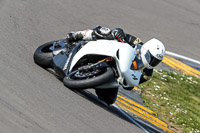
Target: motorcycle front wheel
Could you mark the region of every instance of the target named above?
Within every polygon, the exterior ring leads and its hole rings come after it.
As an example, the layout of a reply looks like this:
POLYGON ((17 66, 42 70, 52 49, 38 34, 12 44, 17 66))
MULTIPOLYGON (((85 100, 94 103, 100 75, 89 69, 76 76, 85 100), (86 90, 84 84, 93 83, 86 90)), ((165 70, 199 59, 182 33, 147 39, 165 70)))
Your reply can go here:
POLYGON ((60 39, 60 40, 53 41, 45 43, 38 47, 34 53, 33 58, 35 62, 35 63, 44 68, 51 68, 51 63, 53 56, 52 50, 50 49, 53 45, 54 42, 60 41, 64 41, 64 39, 60 39))
POLYGON ((69 88, 72 89, 78 90, 90 88, 93 88, 99 85, 104 84, 114 79, 114 72, 111 67, 107 67, 106 69, 99 74, 94 76, 94 74, 92 77, 84 78, 77 78, 77 76, 75 75, 77 75, 79 71, 77 70, 70 73, 66 76, 65 77, 63 80, 64 85, 69 88))
POLYGON ((33 58, 34 56, 34 59, 35 63, 44 68, 50 68, 51 66, 51 61, 53 57, 53 53, 52 52, 49 48, 54 44, 52 43, 56 41, 51 41, 53 42, 49 42, 42 45, 37 48, 35 52, 33 58))

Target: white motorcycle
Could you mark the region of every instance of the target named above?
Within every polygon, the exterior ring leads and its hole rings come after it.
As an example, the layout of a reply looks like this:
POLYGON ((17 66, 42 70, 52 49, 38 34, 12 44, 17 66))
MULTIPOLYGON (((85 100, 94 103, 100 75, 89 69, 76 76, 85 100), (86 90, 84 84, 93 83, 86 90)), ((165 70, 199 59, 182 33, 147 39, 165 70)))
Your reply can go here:
POLYGON ((59 76, 63 81, 64 85, 69 88, 79 90, 81 89, 94 88, 99 98, 104 101, 108 104, 111 104, 115 102, 119 86, 121 86, 125 89, 131 89, 139 84, 140 78, 142 74, 142 69, 138 70, 137 71, 137 67, 143 65, 139 53, 141 47, 139 44, 134 48, 128 44, 119 42, 114 40, 110 40, 84 41, 80 41, 76 43, 70 44, 66 43, 65 39, 62 40, 54 41, 46 43, 37 48, 34 54, 34 59, 35 63, 44 68, 53 68, 54 70, 59 76))

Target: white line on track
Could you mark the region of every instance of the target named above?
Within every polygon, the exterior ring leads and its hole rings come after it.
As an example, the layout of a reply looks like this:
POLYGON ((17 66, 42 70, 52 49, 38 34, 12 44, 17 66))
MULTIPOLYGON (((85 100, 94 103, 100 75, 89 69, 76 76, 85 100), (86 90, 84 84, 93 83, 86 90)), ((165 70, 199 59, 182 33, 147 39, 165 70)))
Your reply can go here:
POLYGON ((186 60, 200 65, 200 61, 194 59, 181 55, 168 51, 166 51, 166 54, 172 56, 186 60))

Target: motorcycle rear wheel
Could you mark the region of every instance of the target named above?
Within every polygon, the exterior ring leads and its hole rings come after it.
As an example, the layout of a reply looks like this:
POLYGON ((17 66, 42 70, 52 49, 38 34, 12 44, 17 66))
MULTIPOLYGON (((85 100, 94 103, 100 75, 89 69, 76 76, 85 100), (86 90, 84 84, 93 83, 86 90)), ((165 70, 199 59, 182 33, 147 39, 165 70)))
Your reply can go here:
POLYGON ((63 80, 64 85, 69 88, 72 89, 78 90, 90 88, 93 88, 99 85, 104 84, 114 79, 114 72, 111 67, 107 67, 103 73, 102 71, 102 73, 90 78, 82 79, 73 79, 72 76, 73 76, 75 72, 72 72, 66 76, 65 77, 63 80))
POLYGON ((105 102, 109 105, 113 104, 113 102, 114 104, 117 98, 118 90, 118 88, 114 88, 112 89, 96 89, 95 91, 99 99, 104 101, 105 102))

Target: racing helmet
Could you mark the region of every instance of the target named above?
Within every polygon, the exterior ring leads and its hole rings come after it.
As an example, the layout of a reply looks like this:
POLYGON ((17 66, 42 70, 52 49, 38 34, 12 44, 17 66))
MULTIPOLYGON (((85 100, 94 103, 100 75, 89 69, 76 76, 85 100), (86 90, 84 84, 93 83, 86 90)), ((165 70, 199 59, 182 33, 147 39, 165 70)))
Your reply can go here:
POLYGON ((146 67, 151 68, 157 66, 162 60, 165 54, 165 48, 162 42, 154 38, 141 45, 139 44, 136 45, 136 55, 134 60, 133 61, 133 69, 136 70, 140 70, 145 68, 146 67))

